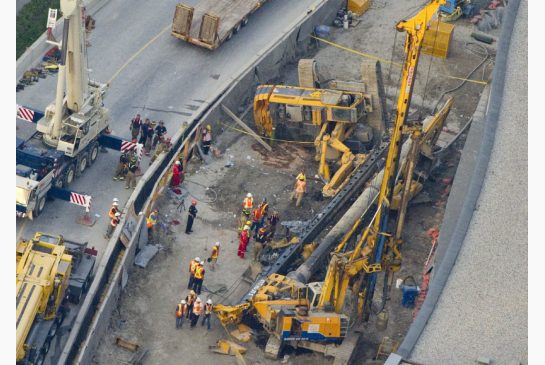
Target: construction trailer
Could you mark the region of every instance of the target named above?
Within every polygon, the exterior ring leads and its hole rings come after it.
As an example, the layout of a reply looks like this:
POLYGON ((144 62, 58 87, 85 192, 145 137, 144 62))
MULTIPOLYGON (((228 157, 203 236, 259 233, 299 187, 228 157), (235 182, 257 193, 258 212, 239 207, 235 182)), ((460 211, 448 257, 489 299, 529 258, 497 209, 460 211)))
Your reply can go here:
POLYGON ((176 5, 173 21, 171 34, 175 37, 204 48, 211 50, 218 48, 222 43, 228 40, 242 28, 247 24, 250 16, 267 2, 267 0, 200 0, 197 5, 193 6, 181 3, 176 5))

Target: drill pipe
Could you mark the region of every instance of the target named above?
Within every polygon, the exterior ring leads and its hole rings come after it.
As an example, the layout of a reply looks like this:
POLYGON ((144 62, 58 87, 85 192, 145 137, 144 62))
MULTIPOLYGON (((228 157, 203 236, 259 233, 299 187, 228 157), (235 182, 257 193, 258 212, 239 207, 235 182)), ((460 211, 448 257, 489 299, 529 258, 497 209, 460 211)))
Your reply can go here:
MULTIPOLYGON (((308 259, 300 266, 295 271, 291 271, 287 276, 302 283, 307 283, 311 276, 322 266, 329 256, 329 254, 336 246, 340 241, 345 233, 350 230, 356 220, 360 218, 362 215, 366 214, 377 198, 384 173, 384 168, 368 183, 368 185, 348 210, 324 238, 308 259)), ((412 140, 409 138, 402 146, 400 157, 400 168, 410 151, 412 140)))

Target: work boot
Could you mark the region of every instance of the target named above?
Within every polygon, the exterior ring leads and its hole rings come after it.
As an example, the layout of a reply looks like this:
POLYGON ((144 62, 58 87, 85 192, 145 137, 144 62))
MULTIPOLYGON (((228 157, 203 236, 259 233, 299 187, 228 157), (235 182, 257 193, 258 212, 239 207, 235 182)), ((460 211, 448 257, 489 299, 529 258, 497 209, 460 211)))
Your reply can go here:
POLYGON ((115 181, 119 180, 118 179, 118 177, 114 176, 113 179, 115 181))

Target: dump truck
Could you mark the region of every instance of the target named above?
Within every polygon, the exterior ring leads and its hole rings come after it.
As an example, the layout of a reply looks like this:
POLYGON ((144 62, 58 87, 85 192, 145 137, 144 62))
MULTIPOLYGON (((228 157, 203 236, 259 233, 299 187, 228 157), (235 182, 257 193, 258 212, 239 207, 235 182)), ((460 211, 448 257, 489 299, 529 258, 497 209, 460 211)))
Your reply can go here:
POLYGON ((86 243, 80 243, 68 240, 62 236, 46 234, 37 232, 31 240, 22 240, 17 244, 16 253, 16 358, 17 365, 43 364, 53 339, 56 335, 71 306, 78 304, 91 285, 97 252, 92 248, 88 248, 86 243))
POLYGON ((176 5, 173 21, 171 34, 175 37, 204 48, 211 50, 218 48, 222 43, 228 40, 244 26, 248 23, 249 16, 261 7, 268 0, 200 0, 195 7, 181 3, 176 5))

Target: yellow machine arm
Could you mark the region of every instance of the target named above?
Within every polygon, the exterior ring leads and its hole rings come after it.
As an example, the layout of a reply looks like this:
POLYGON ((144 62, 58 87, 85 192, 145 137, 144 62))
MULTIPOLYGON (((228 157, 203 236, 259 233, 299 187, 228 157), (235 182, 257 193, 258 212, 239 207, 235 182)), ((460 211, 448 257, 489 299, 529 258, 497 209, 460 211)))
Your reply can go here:
MULTIPOLYGON (((345 236, 334 252, 328 268, 318 307, 322 308, 326 305, 333 305, 338 314, 342 309, 347 289, 352 278, 361 274, 372 274, 382 270, 383 255, 387 237, 389 246, 395 258, 387 260, 390 271, 398 271, 401 256, 391 235, 386 233, 389 213, 389 207, 393 192, 400 157, 402 137, 411 101, 418 62, 423 39, 432 17, 445 0, 431 0, 425 7, 412 18, 398 23, 396 29, 407 33, 406 44, 406 56, 402 71, 402 79, 396 113, 394 126, 391 136, 389 148, 377 202, 377 210, 369 226, 365 229, 353 250, 345 253, 341 252, 352 235, 357 229, 361 223, 361 219, 355 222, 354 226, 345 236)), ((362 302, 369 302, 372 296, 376 279, 372 276, 365 284, 365 290, 358 288, 360 297, 358 308, 363 308, 362 302)), ((411 132, 421 134, 419 128, 410 128, 411 132)), ((359 279, 359 286, 363 285, 363 281, 359 279)))

